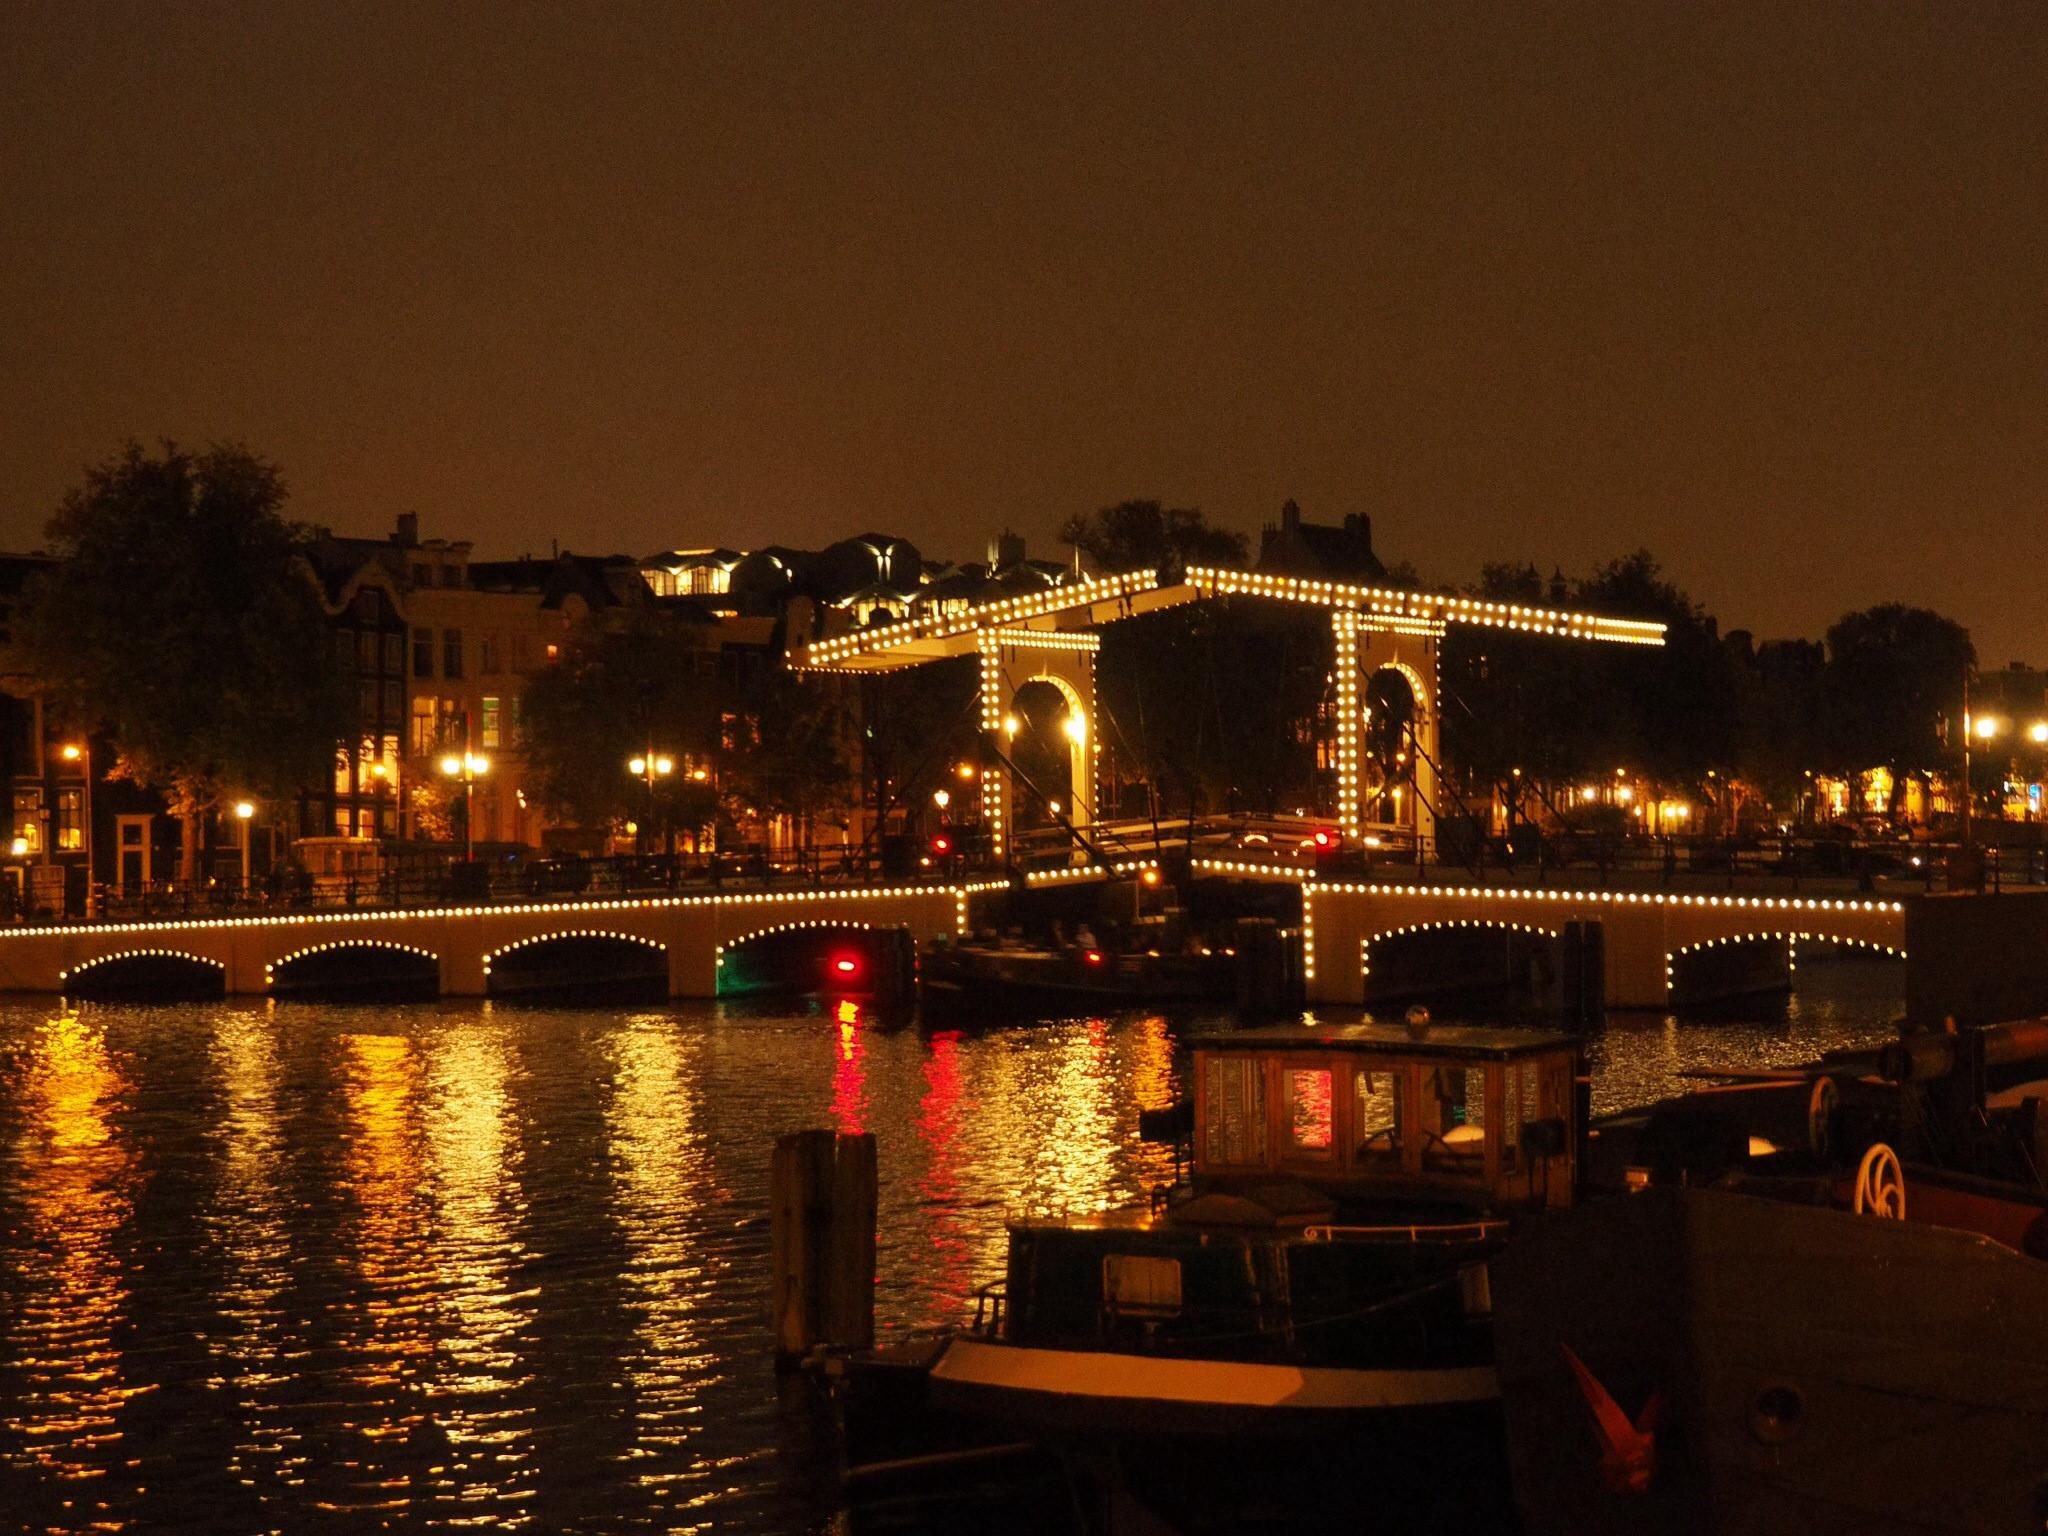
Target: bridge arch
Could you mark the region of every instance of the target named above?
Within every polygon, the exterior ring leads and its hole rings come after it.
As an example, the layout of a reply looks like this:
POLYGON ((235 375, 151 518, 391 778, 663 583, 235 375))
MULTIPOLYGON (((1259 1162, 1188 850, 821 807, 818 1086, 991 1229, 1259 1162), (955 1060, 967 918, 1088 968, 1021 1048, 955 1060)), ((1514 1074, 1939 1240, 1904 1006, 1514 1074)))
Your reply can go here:
POLYGON ((440 993, 440 958, 435 952, 416 945, 388 939, 354 936, 301 947, 264 964, 264 985, 276 997, 435 997, 440 993))
POLYGON ((669 992, 669 946, 645 935, 621 929, 576 927, 555 929, 529 935, 487 951, 481 964, 486 997, 533 997, 665 999, 669 992))
MULTIPOLYGON (((1040 686, 1052 689, 1064 703, 1065 713, 1052 729, 1063 738, 1068 772, 1064 812, 1070 821, 1085 825, 1094 819, 1093 763, 1094 725, 1092 689, 1088 694, 1071 679, 1042 666, 1016 682, 1007 699, 1005 715, 1010 721, 1026 717, 1022 702, 1027 691, 1040 686)), ((1056 740, 1043 744, 1056 750, 1061 743, 1056 740)))
POLYGON ((915 943, 908 925, 833 917, 787 921, 763 926, 715 946, 716 993, 723 998, 759 995, 868 995, 899 992, 907 987, 915 943))
POLYGON ((1485 918, 1443 918, 1376 930, 1359 941, 1359 964, 1363 999, 1368 1002, 1401 996, 1496 987, 1523 990, 1540 983, 1546 986, 1556 969, 1550 948, 1562 940, 1561 929, 1537 923, 1489 917, 1485 918), (1439 973, 1435 981, 1383 964, 1375 981, 1374 953, 1405 940, 1424 940, 1439 935, 1452 941, 1428 955, 1429 965, 1415 969, 1439 973), (1530 940, 1545 946, 1541 962, 1530 954, 1530 940))
POLYGON ((226 995, 227 967, 219 960, 180 949, 145 947, 102 954, 59 972, 59 991, 66 996, 82 998, 143 998, 163 1000, 207 999, 226 995))
POLYGON ((1902 947, 1855 935, 1837 934, 1811 928, 1787 926, 1711 936, 1673 947, 1665 956, 1666 993, 1673 1004, 1715 1001, 1748 993, 1790 990, 1798 968, 1798 945, 1801 941, 1834 944, 1904 961, 1907 954, 1902 947), (1766 945, 1784 945, 1784 979, 1740 969, 1744 955, 1766 945), (1716 977, 1708 967, 1724 951, 1730 958, 1716 977), (1693 961, 1694 976, 1684 974, 1686 961, 1693 961))

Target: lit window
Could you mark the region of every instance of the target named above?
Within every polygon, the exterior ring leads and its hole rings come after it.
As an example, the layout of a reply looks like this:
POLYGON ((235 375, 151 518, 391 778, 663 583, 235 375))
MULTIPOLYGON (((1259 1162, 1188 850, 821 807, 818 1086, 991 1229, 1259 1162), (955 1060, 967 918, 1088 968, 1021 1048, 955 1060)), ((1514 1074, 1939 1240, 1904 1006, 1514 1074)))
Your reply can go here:
POLYGON ((40 789, 17 790, 13 797, 14 821, 13 836, 25 845, 23 851, 30 854, 39 853, 42 847, 42 795, 40 789))
POLYGON ((481 702, 481 733, 482 745, 487 748, 497 748, 500 744, 500 700, 494 696, 485 696, 481 702))
POLYGON ((1485 1075, 1482 1066, 1469 1069, 1437 1067, 1426 1074, 1423 1110, 1425 1165, 1448 1171, 1474 1171, 1484 1155, 1486 1124, 1485 1075))
POLYGON ((431 697, 417 696, 412 700, 409 730, 408 750, 412 756, 421 757, 430 755, 439 744, 436 700, 431 697))
POLYGON ((1115 1314, 1145 1318, 1178 1315, 1182 1305, 1181 1263, 1178 1259, 1146 1255, 1117 1253, 1104 1255, 1102 1263, 1102 1288, 1105 1305, 1115 1314))
POLYGON ((1355 1076, 1352 1132, 1355 1160, 1400 1162, 1402 1140, 1402 1097, 1404 1072, 1396 1070, 1359 1070, 1355 1076))
POLYGON ((1212 1057, 1206 1067, 1206 1108, 1205 1145, 1207 1162, 1222 1166, 1263 1166, 1266 1154, 1265 1076, 1264 1063, 1255 1057, 1212 1057))
POLYGON ((1287 1069, 1283 1075, 1288 1111, 1290 1150, 1327 1155, 1333 1146, 1332 1072, 1328 1069, 1287 1069))
POLYGON ((59 789, 57 797, 57 848, 66 851, 81 851, 85 845, 82 813, 83 792, 78 789, 59 789))

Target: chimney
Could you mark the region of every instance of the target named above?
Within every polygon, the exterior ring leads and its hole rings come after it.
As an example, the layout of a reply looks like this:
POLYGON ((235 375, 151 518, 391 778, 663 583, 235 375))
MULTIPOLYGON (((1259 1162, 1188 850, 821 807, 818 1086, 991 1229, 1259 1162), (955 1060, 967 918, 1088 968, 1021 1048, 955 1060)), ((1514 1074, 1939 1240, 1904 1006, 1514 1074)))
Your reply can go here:
POLYGON ((989 546, 989 562, 991 573, 1022 563, 1026 557, 1026 544, 1024 538, 1006 529, 989 546))
POLYGON ((1371 550, 1371 526, 1369 516, 1361 513, 1350 513, 1345 516, 1344 529, 1347 537, 1360 552, 1369 554, 1371 550))
POLYGON ((1290 536, 1298 533, 1300 522, 1300 510, 1297 502, 1290 497, 1281 507, 1281 522, 1280 526, 1282 534, 1290 536))
POLYGON ((418 513, 409 511, 397 515, 393 542, 402 547, 412 548, 418 546, 418 513))

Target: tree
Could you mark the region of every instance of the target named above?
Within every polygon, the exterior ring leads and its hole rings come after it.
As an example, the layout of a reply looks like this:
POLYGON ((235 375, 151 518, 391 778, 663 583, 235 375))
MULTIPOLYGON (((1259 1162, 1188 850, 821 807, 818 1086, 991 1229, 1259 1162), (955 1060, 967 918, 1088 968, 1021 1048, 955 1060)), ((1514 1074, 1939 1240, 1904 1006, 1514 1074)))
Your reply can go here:
POLYGON ((836 679, 797 676, 781 666, 759 668, 744 689, 734 730, 726 742, 722 780, 735 799, 762 817, 787 816, 795 825, 801 845, 809 847, 816 824, 851 807, 854 780, 847 757, 852 725, 836 679))
POLYGON ((117 754, 111 773, 158 789, 185 823, 182 879, 196 880, 201 816, 226 794, 281 798, 331 772, 337 746, 352 724, 351 682, 337 662, 316 579, 301 555, 309 533, 283 516, 286 489, 275 466, 238 445, 215 445, 195 454, 166 441, 155 456, 134 444, 88 471, 48 522, 45 536, 58 561, 26 593, 20 629, 32 668, 60 716, 111 735, 117 754))
POLYGON ((654 836, 701 829, 713 820, 717 803, 708 775, 717 741, 718 712, 715 680, 706 670, 707 653, 680 623, 653 612, 629 610, 622 619, 583 631, 569 642, 560 660, 531 679, 521 702, 520 738, 543 798, 552 810, 587 828, 635 821, 643 849, 654 836), (672 762, 672 772, 649 779, 630 770, 630 761, 651 757, 672 762), (707 772, 704 780, 691 777, 692 765, 707 772))
POLYGON ((1610 743, 1615 763, 1639 767, 1661 784, 1696 786, 1710 772, 1727 773, 1736 766, 1742 696, 1738 669, 1720 640, 1715 618, 1662 575, 1659 564, 1647 550, 1639 550, 1607 564, 1576 587, 1575 605, 1605 616, 1660 620, 1667 626, 1663 646, 1652 651, 1630 646, 1601 646, 1590 663, 1607 696, 1598 707, 1613 709, 1610 743))
POLYGON ((1967 629, 1933 611, 1893 603, 1847 614, 1826 632, 1827 663, 1821 677, 1823 736, 1829 767, 1848 778, 1882 765, 1890 771, 1892 815, 1907 777, 1925 779, 1948 750, 1944 722, 1956 715, 1965 679, 1976 659, 1967 629))
POLYGON ((1219 599, 1141 615, 1105 630, 1097 668, 1098 705, 1104 717, 1104 741, 1118 770, 1147 782, 1161 815, 1215 809, 1282 811, 1313 800, 1313 722, 1328 682, 1333 647, 1328 622, 1315 611, 1240 599, 1219 599))
MULTIPOLYGON (((963 782, 956 777, 956 764, 979 759, 979 662, 969 655, 863 678, 861 685, 862 727, 868 798, 878 829, 886 825, 891 809, 902 809, 910 819, 921 816, 933 792, 942 789, 956 797, 964 795, 963 782)), ((965 818, 974 810, 967 798, 960 798, 955 814, 965 818)))
POLYGON ((1144 570, 1177 571, 1188 565, 1243 566, 1247 557, 1247 542, 1243 534, 1211 526, 1199 509, 1165 508, 1157 501, 1131 500, 1088 514, 1070 516, 1060 529, 1059 540, 1083 552, 1099 570, 1113 572, 1144 570))

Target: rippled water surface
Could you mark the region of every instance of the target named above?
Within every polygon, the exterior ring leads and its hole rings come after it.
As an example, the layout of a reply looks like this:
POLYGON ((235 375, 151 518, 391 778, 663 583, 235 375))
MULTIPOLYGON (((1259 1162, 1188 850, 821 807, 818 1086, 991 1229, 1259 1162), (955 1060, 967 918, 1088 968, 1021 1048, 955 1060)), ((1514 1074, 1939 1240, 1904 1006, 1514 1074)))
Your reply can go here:
MULTIPOLYGON (((1137 1113, 1178 1096, 1187 1026, 1147 1017, 1051 1022, 970 1033, 880 1025, 849 1004, 763 1012, 690 1004, 633 1012, 512 1008, 469 1002, 400 1007, 51 1005, 0 1003, 0 1525, 29 1530, 359 1531, 379 1528, 812 1531, 829 1519, 832 1477, 800 1402, 777 1392, 765 1323, 767 1158, 775 1134, 813 1124, 876 1132, 882 1172, 878 1312, 884 1331, 955 1321, 1001 1264, 1005 1210, 1122 1206, 1170 1173, 1168 1154, 1137 1139, 1137 1113)), ((1897 976, 1873 965, 1803 969, 1801 1000, 1763 1020, 1616 1022, 1591 1046, 1602 1109, 1675 1090, 1685 1068, 1788 1062, 1885 1034, 1897 976)))

